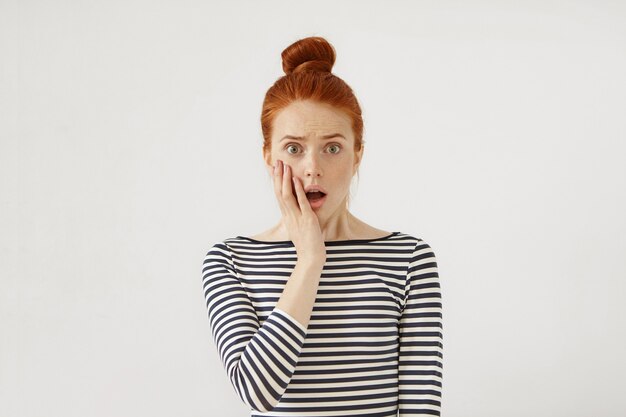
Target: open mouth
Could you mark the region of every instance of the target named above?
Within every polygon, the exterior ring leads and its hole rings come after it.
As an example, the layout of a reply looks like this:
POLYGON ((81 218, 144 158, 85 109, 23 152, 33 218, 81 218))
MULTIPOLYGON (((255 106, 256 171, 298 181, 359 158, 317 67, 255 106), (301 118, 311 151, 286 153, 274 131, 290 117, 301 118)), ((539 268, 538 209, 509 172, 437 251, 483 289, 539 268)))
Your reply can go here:
POLYGON ((315 201, 319 200, 325 196, 326 194, 322 192, 318 191, 313 191, 315 192, 307 192, 306 195, 308 200, 311 201, 315 201))

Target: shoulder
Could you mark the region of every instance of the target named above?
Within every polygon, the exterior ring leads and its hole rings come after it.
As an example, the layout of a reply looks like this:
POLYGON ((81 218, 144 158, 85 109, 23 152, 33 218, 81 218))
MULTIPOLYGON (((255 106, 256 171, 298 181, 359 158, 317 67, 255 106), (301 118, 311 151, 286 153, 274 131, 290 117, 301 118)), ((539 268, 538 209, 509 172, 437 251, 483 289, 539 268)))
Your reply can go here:
POLYGON ((421 235, 404 232, 397 232, 396 237, 396 239, 401 239, 406 241, 412 243, 414 247, 422 246, 426 246, 430 247, 430 246, 427 242, 421 235))
POLYGON ((209 246, 204 256, 202 263, 203 280, 207 276, 217 274, 229 273, 236 276, 237 272, 233 258, 233 252, 231 246, 232 242, 237 240, 237 238, 226 238, 209 244, 209 246))
POLYGON ((402 234, 405 238, 411 242, 411 249, 409 249, 406 276, 406 285, 405 289, 408 295, 408 288, 411 291, 432 291, 432 288, 440 288, 438 266, 434 251, 431 246, 424 238, 409 234, 402 234))
POLYGON ((204 261, 203 263, 205 264, 209 262, 227 262, 232 263, 232 256, 233 252, 232 247, 233 243, 235 243, 240 239, 237 237, 231 237, 209 243, 207 249, 205 249, 204 261))
POLYGON ((231 251, 233 246, 246 241, 240 236, 230 237, 224 238, 220 240, 214 241, 209 243, 207 247, 209 252, 215 250, 222 250, 231 251))
POLYGON ((241 236, 232 236, 215 241, 209 244, 205 252, 205 262, 208 260, 228 260, 228 262, 232 264, 234 259, 249 253, 256 247, 259 246, 249 238, 241 236))
POLYGON ((432 258, 433 261, 435 257, 435 253, 429 242, 419 235, 404 232, 400 232, 396 235, 396 239, 406 242, 406 250, 409 255, 410 253, 411 262, 415 262, 417 260, 427 258, 432 258))

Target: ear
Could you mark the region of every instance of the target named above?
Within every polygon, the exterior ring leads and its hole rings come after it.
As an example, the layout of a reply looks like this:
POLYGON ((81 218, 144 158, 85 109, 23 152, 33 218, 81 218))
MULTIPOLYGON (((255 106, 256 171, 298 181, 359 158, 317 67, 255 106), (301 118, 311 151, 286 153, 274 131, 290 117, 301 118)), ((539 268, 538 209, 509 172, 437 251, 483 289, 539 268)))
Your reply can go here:
POLYGON ((274 169, 274 164, 271 157, 271 152, 263 150, 263 154, 264 162, 265 162, 267 171, 271 178, 272 174, 273 167, 274 169))
POLYGON ((364 149, 364 145, 362 142, 361 147, 361 149, 355 153, 355 161, 353 167, 353 175, 355 175, 361 162, 363 154, 364 149))

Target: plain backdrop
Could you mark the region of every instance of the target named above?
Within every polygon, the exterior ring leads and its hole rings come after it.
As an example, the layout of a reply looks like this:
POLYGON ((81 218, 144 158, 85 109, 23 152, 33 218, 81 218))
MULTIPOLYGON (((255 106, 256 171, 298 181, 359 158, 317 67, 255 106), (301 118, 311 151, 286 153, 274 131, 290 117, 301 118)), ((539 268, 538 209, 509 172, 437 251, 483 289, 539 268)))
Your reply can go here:
POLYGON ((353 88, 363 110, 366 145, 359 180, 353 187, 352 213, 377 228, 413 234, 429 243, 437 255, 444 306, 444 371, 442 416, 458 417, 610 417, 625 416, 626 288, 626 3, 619 1, 221 1, 0 1, 0 210, 0 415, 9 417, 246 416, 250 413, 231 387, 211 338, 201 281, 202 260, 212 244, 235 235, 254 235, 274 225, 281 217, 261 155, 260 109, 265 92, 282 73, 280 54, 290 43, 307 36, 324 36, 337 50, 334 72, 353 88))

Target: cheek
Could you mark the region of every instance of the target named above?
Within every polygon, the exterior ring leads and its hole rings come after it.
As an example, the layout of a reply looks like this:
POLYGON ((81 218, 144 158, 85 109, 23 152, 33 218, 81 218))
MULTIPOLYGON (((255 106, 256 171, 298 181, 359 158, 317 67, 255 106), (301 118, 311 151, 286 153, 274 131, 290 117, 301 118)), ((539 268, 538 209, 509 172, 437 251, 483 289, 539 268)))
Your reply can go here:
POLYGON ((339 191, 343 190, 345 193, 349 190, 352 180, 351 170, 347 170, 342 170, 342 172, 337 172, 335 176, 331 180, 329 186, 331 183, 333 188, 339 191))

